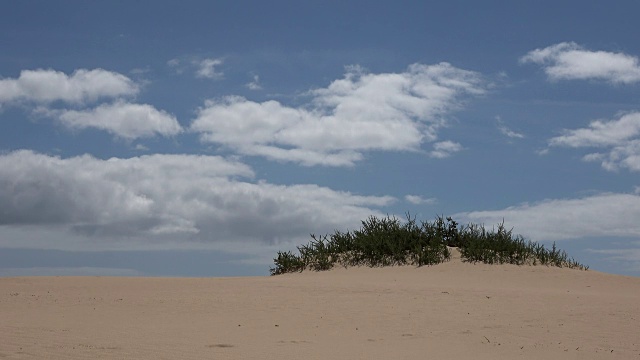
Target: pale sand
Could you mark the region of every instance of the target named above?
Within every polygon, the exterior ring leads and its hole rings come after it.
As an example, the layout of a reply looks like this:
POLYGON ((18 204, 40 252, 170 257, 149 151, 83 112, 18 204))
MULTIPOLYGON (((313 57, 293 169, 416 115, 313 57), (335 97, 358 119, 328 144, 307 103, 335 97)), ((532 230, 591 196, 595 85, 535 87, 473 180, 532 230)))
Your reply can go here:
POLYGON ((431 267, 355 268, 267 277, 194 279, 188 278, 37 277, 0 279, 0 358, 9 359, 420 359, 640 359, 640 278, 556 268, 502 265, 465 264, 455 261, 431 267))

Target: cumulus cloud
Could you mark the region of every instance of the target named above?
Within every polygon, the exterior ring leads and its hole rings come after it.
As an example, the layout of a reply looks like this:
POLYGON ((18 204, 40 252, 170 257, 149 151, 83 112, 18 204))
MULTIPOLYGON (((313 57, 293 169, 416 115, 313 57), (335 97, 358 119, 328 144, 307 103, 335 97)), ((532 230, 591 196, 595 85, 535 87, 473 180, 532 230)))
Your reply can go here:
POLYGON ((584 161, 599 161, 606 170, 616 170, 620 168, 626 168, 632 171, 640 171, 640 112, 635 112, 622 115, 618 120, 596 120, 591 122, 588 127, 572 130, 565 130, 563 135, 549 139, 549 146, 580 148, 604 148, 605 152, 592 153, 585 156, 584 161))
POLYGON ((520 63, 534 63, 542 65, 547 76, 552 80, 601 80, 613 83, 622 83, 627 84, 640 82, 640 64, 638 58, 627 54, 601 51, 590 51, 573 42, 564 42, 544 48, 533 50, 520 59, 520 63))
MULTIPOLYGON (((423 142, 437 140, 437 130, 446 123, 445 116, 460 106, 463 95, 478 95, 483 93, 482 80, 477 73, 456 68, 446 63, 431 65, 413 64, 403 73, 370 74, 358 67, 350 67, 343 78, 332 82, 328 87, 314 90, 308 94, 313 98, 306 106, 290 107, 273 100, 260 103, 237 97, 227 97, 206 102, 191 125, 191 130, 201 133, 201 141, 220 144, 246 155, 264 156, 272 160, 297 162, 306 165, 349 166, 363 158, 363 152, 375 150, 394 151, 418 151, 423 142)), ((451 142, 442 142, 432 155, 443 158, 460 149, 451 142)))
POLYGON ((455 216, 475 223, 483 223, 489 226, 501 223, 504 219, 506 227, 514 227, 514 232, 536 241, 549 241, 575 239, 589 237, 625 237, 640 238, 640 210, 640 196, 636 194, 612 193, 604 193, 576 199, 553 199, 531 204, 524 204, 500 210, 484 211, 477 211, 458 214, 455 216))
POLYGON ((0 103, 19 101, 32 101, 42 103, 48 103, 56 101, 63 101, 69 103, 82 103, 96 100, 100 98, 113 98, 136 95, 140 88, 129 78, 121 74, 100 69, 89 70, 85 69, 75 70, 71 76, 59 71, 39 69, 40 70, 23 70, 17 79, 0 79, 0 103))
POLYGON ((194 61, 193 63, 196 67, 196 77, 201 78, 214 79, 218 79, 222 78, 224 74, 220 71, 217 71, 216 67, 223 64, 223 61, 220 59, 206 59, 202 60, 194 61))
POLYGON ((429 204, 433 204, 437 201, 436 200, 435 198, 425 198, 421 196, 417 195, 406 195, 405 198, 406 201, 415 205, 429 204))
POLYGON ((93 109, 77 111, 73 110, 39 110, 45 114, 57 118, 61 124, 71 129, 79 129, 94 128, 106 131, 124 139, 132 140, 137 138, 152 137, 156 135, 169 136, 175 135, 181 132, 182 128, 174 116, 147 104, 134 104, 120 101, 110 104, 103 104, 93 109))
POLYGON ((177 155, 150 155, 125 159, 115 158, 103 160, 86 155, 68 158, 55 157, 24 150, 0 155, 0 235, 2 246, 19 247, 32 241, 49 248, 64 248, 73 240, 74 245, 94 243, 103 248, 109 248, 110 244, 133 242, 130 246, 152 248, 163 241, 181 244, 212 244, 225 242, 270 244, 306 240, 310 232, 321 233, 357 226, 361 219, 373 214, 380 215, 376 208, 390 204, 395 199, 387 196, 362 196, 313 185, 274 185, 262 181, 250 182, 255 173, 246 165, 215 156, 177 155), (47 242, 42 236, 49 231, 59 234, 63 232, 69 235, 56 237, 61 244, 47 242))

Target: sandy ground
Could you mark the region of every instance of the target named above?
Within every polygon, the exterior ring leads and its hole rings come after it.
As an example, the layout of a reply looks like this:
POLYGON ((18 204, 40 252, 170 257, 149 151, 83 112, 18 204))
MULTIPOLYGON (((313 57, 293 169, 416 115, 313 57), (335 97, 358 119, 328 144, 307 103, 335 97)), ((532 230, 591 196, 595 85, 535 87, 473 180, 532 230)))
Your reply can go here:
POLYGON ((355 268, 267 277, 237 278, 157 278, 55 277, 0 278, 0 359, 365 359, 640 359, 640 278, 618 276, 589 271, 524 266, 469 264, 453 261, 433 267, 355 268))

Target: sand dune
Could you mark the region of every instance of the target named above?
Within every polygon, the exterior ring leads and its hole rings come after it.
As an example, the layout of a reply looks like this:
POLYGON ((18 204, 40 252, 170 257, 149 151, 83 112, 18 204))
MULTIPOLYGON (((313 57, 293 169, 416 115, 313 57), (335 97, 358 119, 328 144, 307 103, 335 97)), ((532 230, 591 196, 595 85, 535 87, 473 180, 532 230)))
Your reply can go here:
POLYGON ((556 268, 502 265, 464 264, 456 260, 432 267, 354 268, 266 277, 193 279, 187 278, 37 277, 0 279, 0 358, 15 359, 399 359, 640 359, 640 278, 556 268))

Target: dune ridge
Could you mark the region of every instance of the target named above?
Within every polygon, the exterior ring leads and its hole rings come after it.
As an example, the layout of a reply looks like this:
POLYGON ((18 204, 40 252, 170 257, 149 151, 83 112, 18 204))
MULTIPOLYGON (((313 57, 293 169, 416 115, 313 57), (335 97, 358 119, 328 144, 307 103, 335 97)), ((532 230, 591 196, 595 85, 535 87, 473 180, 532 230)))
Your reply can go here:
POLYGON ((213 358, 236 359, 410 359, 421 358, 488 359, 640 359, 640 278, 543 266, 494 265, 462 263, 458 258, 445 263, 426 267, 401 266, 380 268, 352 267, 320 272, 307 271, 270 277, 214 278, 39 277, 0 278, 0 359, 46 358, 51 359, 192 359, 213 358))

